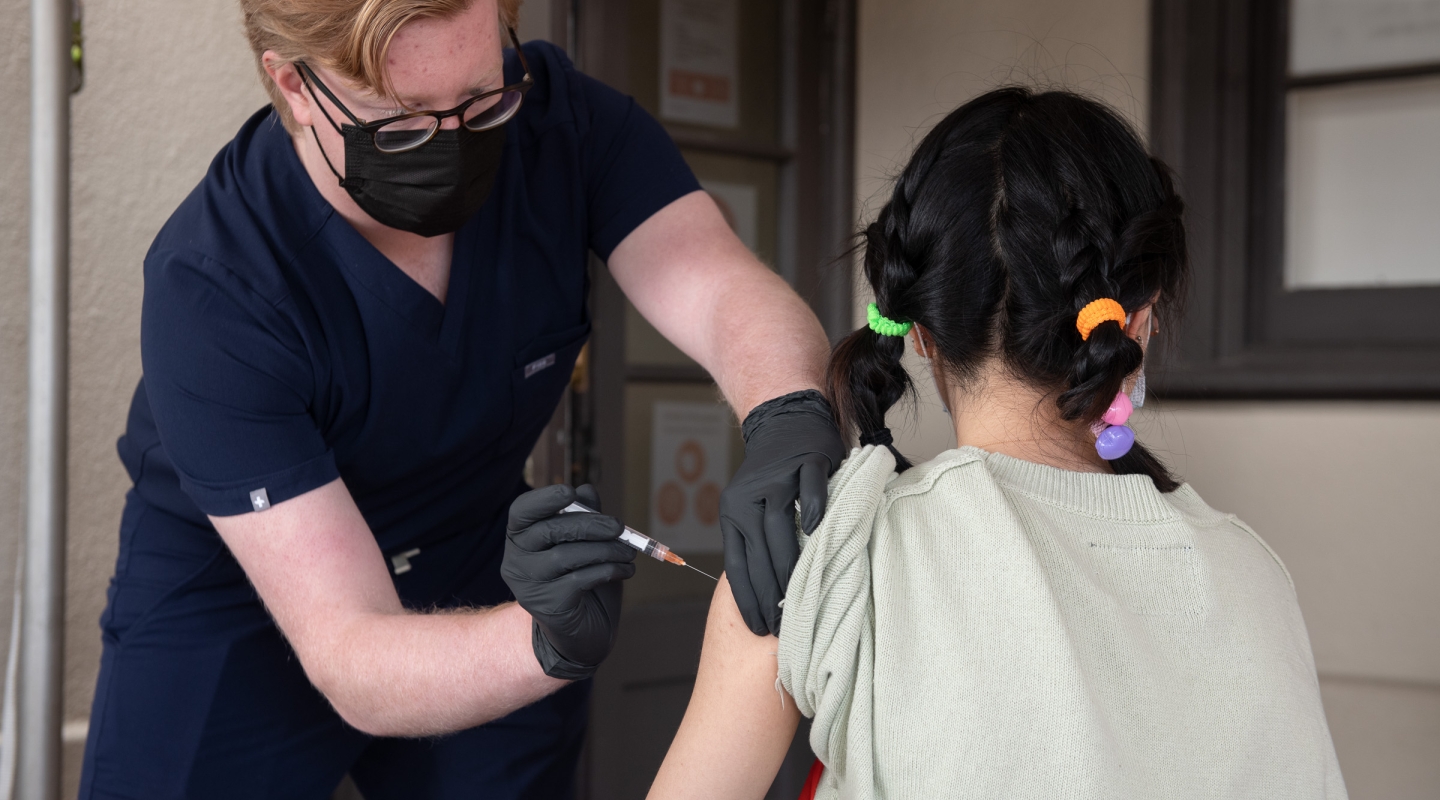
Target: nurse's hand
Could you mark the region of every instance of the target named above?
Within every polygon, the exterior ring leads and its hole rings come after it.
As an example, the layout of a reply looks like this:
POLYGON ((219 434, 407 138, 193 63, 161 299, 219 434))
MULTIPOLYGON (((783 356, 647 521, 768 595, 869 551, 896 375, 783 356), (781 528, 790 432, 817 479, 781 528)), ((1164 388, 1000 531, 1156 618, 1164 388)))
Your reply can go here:
POLYGON ((832 416, 829 404, 818 391, 808 390, 777 397, 752 409, 741 429, 746 443, 744 462, 720 497, 720 523, 724 545, 725 569, 736 604, 747 626, 757 635, 779 634, 781 613, 779 606, 800 552, 796 538, 795 505, 799 500, 801 528, 809 535, 824 517, 829 478, 845 458, 846 449, 832 416))
POLYGON ((619 624, 623 582, 634 574, 635 550, 617 540, 624 527, 614 518, 596 513, 558 513, 576 499, 592 508, 600 508, 599 496, 589 484, 576 489, 561 484, 529 491, 516 499, 510 508, 505 554, 500 572, 519 603, 533 618, 532 647, 545 673, 554 678, 577 680, 590 677, 613 647, 619 624))

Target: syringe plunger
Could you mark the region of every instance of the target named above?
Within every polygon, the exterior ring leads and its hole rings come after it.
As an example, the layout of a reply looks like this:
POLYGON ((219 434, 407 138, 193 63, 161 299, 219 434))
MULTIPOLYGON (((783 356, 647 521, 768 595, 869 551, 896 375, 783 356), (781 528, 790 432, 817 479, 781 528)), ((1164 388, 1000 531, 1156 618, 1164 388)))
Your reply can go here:
MULTIPOLYGON (((621 541, 644 554, 658 560, 679 565, 686 565, 684 559, 672 553, 668 547, 657 541, 627 526, 619 537, 621 541)), ((592 509, 578 502, 573 502, 562 510, 561 513, 581 512, 598 513, 592 509)))

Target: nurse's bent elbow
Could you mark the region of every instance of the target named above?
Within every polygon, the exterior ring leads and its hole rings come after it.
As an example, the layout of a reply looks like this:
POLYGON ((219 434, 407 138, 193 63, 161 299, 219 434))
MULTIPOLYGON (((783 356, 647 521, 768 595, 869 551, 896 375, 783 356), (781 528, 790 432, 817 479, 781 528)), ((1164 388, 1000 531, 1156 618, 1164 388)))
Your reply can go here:
POLYGON ((412 737, 444 734, 482 722, 450 716, 459 710, 452 705, 442 710, 432 705, 434 698, 407 694, 405 686, 415 684, 402 677, 407 674, 406 666, 392 661, 394 654, 406 650, 406 646, 394 640, 397 620, 405 628, 420 622, 416 616, 408 613, 397 615, 378 613, 360 615, 345 622, 329 622, 326 636, 291 642, 306 676, 346 724, 368 735, 380 737, 412 737))
POLYGON ((302 659, 302 665, 315 688, 320 691, 337 714, 350 726, 368 735, 380 737, 411 736, 424 732, 415 730, 395 718, 381 698, 382 687, 355 685, 360 682, 352 678, 342 677, 347 674, 358 677, 359 665, 345 665, 334 668, 311 669, 302 659))
POLYGON ((366 676, 374 673, 363 664, 363 647, 353 644, 364 640, 365 631, 352 629, 359 623, 337 625, 331 621, 330 636, 319 637, 306 633, 287 637, 309 681, 323 695, 334 710, 348 725, 372 736, 404 735, 387 714, 376 687, 366 676))
POLYGON ((337 714, 351 727, 370 736, 381 737, 401 737, 422 735, 426 732, 413 730, 404 726, 394 724, 393 720, 385 719, 372 708, 364 708, 357 705, 336 703, 330 695, 326 695, 337 714))
POLYGON ((347 725, 361 732, 371 736, 390 736, 395 735, 387 729, 382 720, 376 719, 365 710, 345 701, 342 697, 321 690, 333 709, 347 725))

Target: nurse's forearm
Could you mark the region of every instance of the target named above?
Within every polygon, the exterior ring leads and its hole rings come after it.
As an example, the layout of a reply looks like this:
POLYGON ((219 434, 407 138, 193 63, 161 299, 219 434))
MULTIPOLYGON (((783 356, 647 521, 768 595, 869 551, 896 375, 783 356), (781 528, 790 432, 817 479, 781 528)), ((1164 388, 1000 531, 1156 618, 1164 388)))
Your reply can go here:
POLYGON ((312 679, 348 724, 373 735, 396 736, 436 735, 472 727, 500 717, 553 693, 567 683, 544 675, 531 648, 531 617, 514 602, 488 609, 427 613, 369 614, 355 618, 326 642, 322 651, 311 654, 312 659, 325 662, 305 665, 312 679))
POLYGON ((352 726, 375 735, 428 735, 456 731, 494 719, 557 690, 565 683, 544 675, 533 653, 530 616, 514 602, 492 608, 416 614, 403 608, 382 553, 343 482, 339 480, 274 505, 264 512, 210 518, 297 654, 310 680, 352 726))

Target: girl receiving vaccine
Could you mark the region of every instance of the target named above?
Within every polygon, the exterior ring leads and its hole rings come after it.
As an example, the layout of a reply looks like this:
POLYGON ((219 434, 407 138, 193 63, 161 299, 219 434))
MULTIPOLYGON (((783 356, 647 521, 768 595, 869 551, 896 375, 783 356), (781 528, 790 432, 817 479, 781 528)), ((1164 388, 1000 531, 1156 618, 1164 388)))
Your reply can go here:
POLYGON ((810 741, 818 759, 805 795, 818 798, 1344 798, 1346 794, 1321 704, 1311 648, 1290 578, 1273 551, 1241 520, 1213 509, 1136 441, 1127 421, 1144 396, 1144 365, 1152 335, 1182 304, 1188 269, 1182 207, 1167 171, 1114 112, 1073 93, 1006 88, 985 94, 952 112, 921 142, 864 241, 864 273, 874 293, 868 324, 837 345, 828 370, 831 401, 860 444, 832 480, 828 514, 813 535, 801 537, 802 556, 789 583, 778 640, 747 631, 723 579, 712 603, 696 688, 683 723, 651 791, 651 798, 762 798, 776 774, 801 714, 813 718, 810 741), (900 360, 907 341, 926 361, 954 422, 958 447, 914 466, 891 442, 885 413, 914 387, 900 360))

